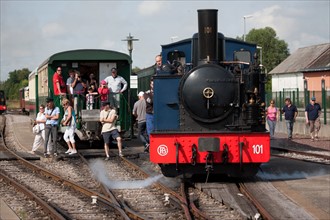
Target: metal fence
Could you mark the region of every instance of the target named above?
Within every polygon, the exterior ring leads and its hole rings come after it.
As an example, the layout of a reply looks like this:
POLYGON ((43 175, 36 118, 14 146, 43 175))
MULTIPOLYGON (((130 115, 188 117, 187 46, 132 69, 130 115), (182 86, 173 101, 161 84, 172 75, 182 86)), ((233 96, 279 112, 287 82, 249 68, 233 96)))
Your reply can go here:
MULTIPOLYGON (((300 92, 298 88, 294 89, 284 89, 283 91, 275 92, 267 92, 265 97, 266 101, 266 105, 268 106, 269 102, 271 99, 275 100, 276 106, 281 109, 282 109, 285 104, 285 100, 286 98, 290 98, 292 102, 292 104, 296 105, 299 110, 300 108, 303 112, 304 111, 306 106, 310 101, 311 96, 316 98, 316 102, 320 104, 322 108, 322 115, 324 119, 324 124, 327 124, 327 117, 330 113, 330 91, 326 91, 324 88, 322 91, 312 91, 304 90, 306 91, 301 91, 300 92)), ((281 115, 281 119, 282 121, 282 117, 281 115)))

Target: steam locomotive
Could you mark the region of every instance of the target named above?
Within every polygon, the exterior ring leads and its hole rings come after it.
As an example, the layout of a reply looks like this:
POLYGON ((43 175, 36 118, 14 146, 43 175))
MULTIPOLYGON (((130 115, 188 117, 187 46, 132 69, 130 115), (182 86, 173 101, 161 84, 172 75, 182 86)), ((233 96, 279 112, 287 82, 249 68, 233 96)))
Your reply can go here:
POLYGON ((162 46, 162 58, 172 65, 164 64, 162 70, 153 76, 154 90, 154 129, 150 136, 150 161, 159 165, 163 174, 169 177, 182 176, 189 177, 195 174, 225 174, 238 177, 255 175, 261 164, 270 161, 270 139, 269 134, 265 128, 264 75, 261 71, 256 53, 256 45, 248 44, 244 42, 227 38, 217 30, 217 10, 198 10, 198 34, 194 34, 192 38, 176 44, 176 48, 171 45, 162 46), (189 51, 180 46, 190 44, 189 51))

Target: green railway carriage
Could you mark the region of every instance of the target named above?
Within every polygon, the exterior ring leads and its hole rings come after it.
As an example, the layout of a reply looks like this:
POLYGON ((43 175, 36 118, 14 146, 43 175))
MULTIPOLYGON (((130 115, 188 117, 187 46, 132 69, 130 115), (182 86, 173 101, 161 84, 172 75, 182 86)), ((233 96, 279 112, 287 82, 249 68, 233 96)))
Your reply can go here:
MULTIPOLYGON (((51 56, 35 69, 29 76, 30 102, 30 116, 35 117, 39 104, 45 104, 46 97, 53 97, 55 105, 61 109, 61 118, 63 114, 63 109, 61 106, 61 100, 69 95, 59 96, 54 95, 53 81, 53 77, 57 67, 61 67, 62 71, 62 75, 65 82, 69 76, 68 72, 70 69, 79 71, 83 80, 88 81, 90 73, 93 73, 99 85, 102 80, 111 75, 111 70, 114 66, 118 70, 118 74, 124 78, 128 84, 128 88, 124 93, 120 95, 120 107, 118 111, 119 119, 117 122, 117 126, 122 133, 128 132, 131 127, 131 116, 130 103, 129 99, 130 95, 131 58, 126 54, 115 51, 98 49, 80 49, 57 53, 51 56)), ((95 108, 92 110, 86 110, 86 95, 78 95, 77 116, 77 126, 76 133, 81 140, 91 140, 97 138, 99 135, 100 125, 98 121, 100 109, 100 103, 99 99, 95 99, 95 108)), ((59 131, 63 130, 61 127, 59 131)))

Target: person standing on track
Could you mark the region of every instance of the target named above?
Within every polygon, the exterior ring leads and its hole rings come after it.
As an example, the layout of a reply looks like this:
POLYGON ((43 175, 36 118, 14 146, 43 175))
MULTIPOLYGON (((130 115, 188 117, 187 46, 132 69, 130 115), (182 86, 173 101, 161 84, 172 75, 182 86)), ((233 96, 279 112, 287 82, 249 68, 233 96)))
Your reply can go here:
POLYGON ((68 146, 68 150, 64 153, 66 153, 70 155, 75 154, 77 153, 75 141, 74 137, 75 133, 76 125, 76 117, 74 109, 70 105, 70 101, 67 99, 63 99, 62 101, 62 105, 64 109, 64 116, 61 123, 66 129, 64 134, 63 137, 66 142, 68 146))
POLYGON ((45 130, 45 134, 44 153, 44 157, 48 157, 47 151, 53 153, 55 157, 58 155, 57 152, 57 144, 56 146, 57 138, 58 122, 60 113, 60 109, 54 105, 54 100, 51 98, 46 98, 47 106, 45 110, 46 123, 45 130), (48 149, 48 144, 49 138, 51 135, 53 145, 53 149, 52 150, 48 149))
POLYGON ((133 114, 136 118, 138 125, 138 136, 139 138, 142 142, 144 146, 144 151, 147 152, 149 151, 149 139, 146 130, 146 103, 144 99, 144 92, 140 91, 138 95, 139 100, 134 103, 133 110, 133 114))
POLYGON ((153 78, 151 78, 150 83, 150 90, 146 91, 144 94, 144 98, 146 102, 146 127, 149 140, 150 140, 150 134, 153 129, 153 95, 154 95, 153 90, 153 78))
MULTIPOLYGON (((44 145, 45 135, 45 124, 46 120, 45 113, 45 107, 43 104, 39 106, 39 111, 36 118, 35 122, 39 127, 40 132, 36 134, 34 140, 31 152, 32 154, 36 154, 35 153, 40 146, 44 145)), ((48 146, 51 146, 51 144, 49 140, 48 146)))
POLYGON ((103 109, 100 113, 100 121, 102 124, 102 128, 101 133, 103 137, 104 141, 104 147, 106 155, 106 156, 105 160, 109 160, 110 157, 109 152, 109 146, 111 142, 112 139, 115 139, 117 142, 117 144, 119 152, 119 156, 123 157, 122 150, 122 138, 121 138, 118 130, 116 127, 116 121, 118 117, 114 108, 115 107, 110 107, 110 102, 104 102, 103 105, 103 109))

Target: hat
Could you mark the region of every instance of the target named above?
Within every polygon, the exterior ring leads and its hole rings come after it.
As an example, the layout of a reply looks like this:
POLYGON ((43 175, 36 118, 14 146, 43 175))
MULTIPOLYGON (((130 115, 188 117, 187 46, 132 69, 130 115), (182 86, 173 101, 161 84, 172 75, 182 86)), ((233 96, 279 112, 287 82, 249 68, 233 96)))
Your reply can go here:
POLYGON ((144 92, 142 91, 141 90, 138 94, 139 97, 144 95, 144 92))
POLYGON ((101 83, 101 85, 106 85, 108 83, 104 80, 102 80, 101 83))
POLYGON ((54 101, 53 98, 49 97, 46 98, 46 103, 53 102, 54 101))
POLYGON ((118 70, 114 67, 114 68, 111 69, 111 72, 116 71, 118 70))
POLYGON ((110 105, 110 102, 104 102, 103 101, 102 106, 110 105))
POLYGON ((316 98, 314 97, 311 98, 312 101, 316 101, 316 98))

